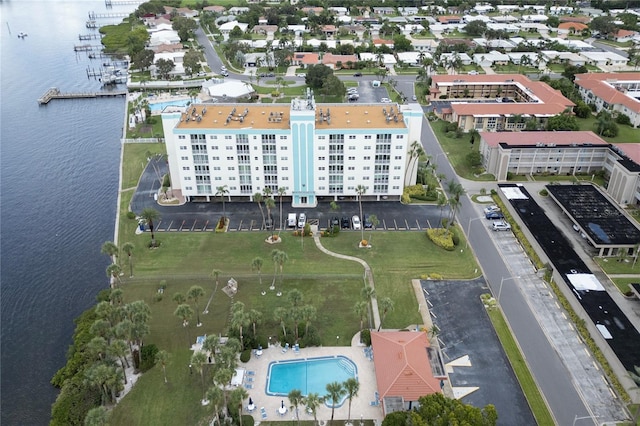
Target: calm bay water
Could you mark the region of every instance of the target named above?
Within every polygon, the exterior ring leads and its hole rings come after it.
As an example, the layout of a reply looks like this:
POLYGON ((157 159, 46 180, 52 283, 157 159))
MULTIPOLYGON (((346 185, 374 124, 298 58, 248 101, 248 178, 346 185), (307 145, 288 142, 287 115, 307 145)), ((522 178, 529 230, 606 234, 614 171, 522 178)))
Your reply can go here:
MULTIPOLYGON (((84 27, 89 11, 106 12, 104 1, 0 1, 1 28, 0 71, 0 208, 1 374, 1 425, 47 425, 57 390, 49 382, 52 376, 65 362, 65 356, 74 328, 73 319, 94 303, 97 292, 109 285, 105 271, 109 259, 99 253, 102 242, 113 239, 118 181, 118 167, 125 101, 121 98, 52 101, 48 106, 38 106, 36 100, 50 87, 55 86, 66 92, 100 90, 100 83, 86 78, 87 65, 99 69, 101 62, 73 52, 73 44, 79 44, 78 35, 92 32, 84 27), (29 34, 23 40, 16 36, 22 31, 29 34)), ((114 12, 131 11, 134 6, 122 6, 109 10, 114 12)))

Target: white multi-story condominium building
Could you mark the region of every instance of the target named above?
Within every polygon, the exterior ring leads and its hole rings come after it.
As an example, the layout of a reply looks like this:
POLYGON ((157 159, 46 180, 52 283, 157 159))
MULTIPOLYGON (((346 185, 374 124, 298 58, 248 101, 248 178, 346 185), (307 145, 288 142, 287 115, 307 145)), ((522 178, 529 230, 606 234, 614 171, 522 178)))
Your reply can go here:
POLYGON ((356 189, 360 184, 366 188, 366 200, 399 200, 405 184, 415 184, 417 167, 410 167, 412 143, 420 140, 423 112, 418 104, 315 104, 312 95, 304 99, 293 100, 291 105, 277 104, 214 104, 189 106, 185 111, 162 114, 172 186, 189 200, 210 201, 224 185, 230 198, 237 200, 252 200, 253 194, 264 192, 267 187, 275 194, 283 187, 293 206, 315 206, 321 196, 324 200, 357 197, 356 189))
POLYGON ((509 173, 520 175, 574 175, 578 174, 587 175, 604 170, 608 178, 607 193, 621 205, 640 205, 640 143, 631 143, 609 144, 594 133, 589 131, 524 132, 480 132, 480 149, 487 172, 495 175, 498 181, 505 181, 509 173))
POLYGON ((631 72, 629 73, 597 73, 577 74, 575 82, 578 88, 580 94, 584 101, 589 104, 594 104, 598 112, 604 110, 614 114, 626 114, 630 119, 632 126, 640 128, 640 72, 631 72))

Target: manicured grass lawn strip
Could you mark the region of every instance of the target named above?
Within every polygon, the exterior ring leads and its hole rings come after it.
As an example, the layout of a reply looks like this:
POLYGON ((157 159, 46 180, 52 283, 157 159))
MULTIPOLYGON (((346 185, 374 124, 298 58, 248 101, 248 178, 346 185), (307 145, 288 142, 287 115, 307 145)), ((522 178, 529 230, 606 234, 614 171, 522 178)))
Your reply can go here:
MULTIPOLYGON (((600 136, 602 139, 610 143, 634 143, 640 140, 640 129, 635 129, 629 126, 618 124, 619 133, 616 137, 612 138, 600 136)), ((579 130, 596 132, 595 124, 597 120, 594 115, 585 119, 577 119, 579 130)))
POLYGON ((498 309, 491 309, 487 311, 490 319, 505 351, 527 400, 538 425, 551 425, 555 424, 550 412, 532 376, 516 342, 500 310, 498 309))
POLYGON ((625 294, 631 291, 629 285, 631 283, 640 283, 640 273, 637 277, 633 278, 612 278, 613 283, 618 287, 623 294, 625 294))
POLYGON ((378 298, 389 297, 394 301, 395 306, 393 311, 389 312, 383 326, 387 328, 403 328, 410 324, 423 323, 417 311, 417 302, 410 284, 411 280, 430 273, 439 273, 446 279, 459 279, 475 277, 477 265, 471 252, 447 251, 436 246, 429 240, 424 232, 392 232, 376 231, 372 232, 365 232, 365 238, 370 239, 371 249, 361 249, 357 247, 360 236, 355 233, 342 233, 336 238, 323 238, 322 243, 328 249, 334 252, 359 257, 367 262, 372 269, 378 298))
POLYGON ((444 130, 447 122, 440 120, 429 122, 429 123, 444 152, 447 152, 447 157, 459 176, 474 180, 495 180, 495 176, 488 174, 484 174, 478 177, 475 176, 473 169, 469 164, 467 160, 468 154, 473 150, 479 150, 479 140, 472 145, 470 143, 470 138, 469 134, 465 134, 459 139, 447 137, 444 130))
POLYGON ((156 154, 166 154, 166 149, 164 144, 158 143, 147 144, 137 143, 125 144, 124 149, 124 156, 122 168, 122 189, 130 188, 137 186, 140 177, 147 164, 147 153, 156 154))
POLYGON ((640 276, 640 258, 636 263, 634 268, 633 266, 633 258, 628 258, 629 261, 618 262, 616 258, 607 258, 595 257, 594 259, 605 273, 610 274, 636 274, 640 276))

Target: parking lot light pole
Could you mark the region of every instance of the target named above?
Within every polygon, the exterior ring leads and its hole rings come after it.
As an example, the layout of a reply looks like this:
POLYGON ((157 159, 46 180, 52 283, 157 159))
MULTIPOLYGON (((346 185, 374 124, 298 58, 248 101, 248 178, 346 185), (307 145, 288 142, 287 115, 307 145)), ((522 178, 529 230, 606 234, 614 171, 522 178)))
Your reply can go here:
POLYGON ((519 276, 515 276, 511 277, 502 277, 501 280, 497 298, 498 305, 500 302, 500 298, 502 290, 503 285, 505 281, 513 280, 518 279, 521 277, 519 276))
POLYGON ((478 217, 474 218, 470 218, 468 224, 466 235, 466 244, 465 248, 468 248, 469 246, 470 232, 470 227, 472 222, 479 219, 482 219, 482 217, 478 217))

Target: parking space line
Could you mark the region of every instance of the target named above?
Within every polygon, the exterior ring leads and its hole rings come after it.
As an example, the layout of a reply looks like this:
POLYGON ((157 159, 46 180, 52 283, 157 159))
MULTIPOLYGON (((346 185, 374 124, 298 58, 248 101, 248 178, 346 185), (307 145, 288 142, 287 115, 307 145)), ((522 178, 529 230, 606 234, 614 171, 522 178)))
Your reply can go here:
POLYGON ((398 228, 395 218, 394 221, 395 230, 398 230, 398 228))
POLYGON ((419 230, 421 230, 420 224, 418 219, 416 219, 416 223, 418 231, 419 230))
POLYGON ((209 220, 207 220, 204 225, 202 229, 202 231, 206 231, 207 225, 208 227, 209 220))

